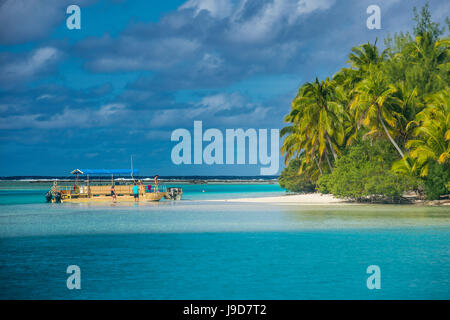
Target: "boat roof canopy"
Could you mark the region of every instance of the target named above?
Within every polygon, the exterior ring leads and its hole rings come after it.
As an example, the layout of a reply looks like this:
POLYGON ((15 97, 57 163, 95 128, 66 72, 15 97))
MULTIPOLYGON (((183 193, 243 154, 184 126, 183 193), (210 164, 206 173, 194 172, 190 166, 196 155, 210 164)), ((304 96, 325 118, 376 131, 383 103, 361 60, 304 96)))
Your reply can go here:
POLYGON ((76 169, 71 172, 71 174, 95 174, 99 175, 106 174, 110 175, 115 174, 125 174, 129 175, 133 174, 137 174, 139 173, 139 169, 132 169, 134 170, 128 169, 76 169))

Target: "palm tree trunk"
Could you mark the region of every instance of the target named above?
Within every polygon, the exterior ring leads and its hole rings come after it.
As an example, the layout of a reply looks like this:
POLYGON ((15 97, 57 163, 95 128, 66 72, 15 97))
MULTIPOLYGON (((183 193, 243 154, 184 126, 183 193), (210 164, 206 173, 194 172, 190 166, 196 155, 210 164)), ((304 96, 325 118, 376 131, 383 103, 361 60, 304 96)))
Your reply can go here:
POLYGON ((391 136, 382 118, 379 109, 378 112, 378 118, 383 127, 384 130, 390 141, 394 146, 398 152, 401 156, 401 158, 404 158, 404 154, 395 141, 391 136))
POLYGON ((316 163, 316 165, 317 165, 321 175, 323 175, 323 172, 321 168, 320 164, 317 160, 317 158, 314 158, 314 159, 316 163))
POLYGON ((332 153, 335 160, 337 160, 337 155, 334 149, 330 138, 328 134, 326 132, 325 135, 328 142, 332 153))
POLYGON ((333 168, 329 159, 328 154, 328 153, 325 154, 326 158, 326 159, 330 168, 330 171, 333 172, 333 168))

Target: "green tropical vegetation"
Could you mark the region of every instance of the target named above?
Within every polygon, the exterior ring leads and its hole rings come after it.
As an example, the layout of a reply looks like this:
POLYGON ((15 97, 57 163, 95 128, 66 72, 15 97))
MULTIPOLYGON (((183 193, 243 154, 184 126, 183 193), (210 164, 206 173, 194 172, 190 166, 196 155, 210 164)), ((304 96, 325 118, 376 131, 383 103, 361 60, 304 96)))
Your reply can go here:
POLYGON ((360 201, 375 200, 397 202, 405 192, 415 192, 420 196, 429 199, 437 199, 449 193, 450 181, 450 113, 449 82, 450 78, 449 43, 448 33, 450 28, 449 19, 445 28, 432 21, 428 3, 419 11, 414 9, 414 34, 402 33, 387 37, 384 41, 384 49, 380 50, 381 45, 368 43, 352 48, 347 62, 349 66, 343 68, 332 77, 303 84, 292 102, 291 109, 284 119, 288 125, 279 132, 284 139, 281 150, 285 157, 286 166, 279 179, 280 185, 290 191, 307 193, 313 189, 339 197, 360 201))

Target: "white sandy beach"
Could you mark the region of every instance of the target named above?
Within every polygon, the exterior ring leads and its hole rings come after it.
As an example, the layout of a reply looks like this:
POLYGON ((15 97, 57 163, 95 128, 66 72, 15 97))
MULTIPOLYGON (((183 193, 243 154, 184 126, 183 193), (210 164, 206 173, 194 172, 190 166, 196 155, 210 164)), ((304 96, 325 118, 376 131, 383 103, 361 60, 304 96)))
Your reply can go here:
POLYGON ((332 195, 316 193, 309 193, 307 194, 303 194, 287 195, 267 197, 243 198, 230 199, 218 200, 204 200, 207 201, 234 202, 249 203, 265 203, 270 204, 293 205, 303 204, 312 205, 327 205, 350 204, 344 200, 336 198, 332 195))

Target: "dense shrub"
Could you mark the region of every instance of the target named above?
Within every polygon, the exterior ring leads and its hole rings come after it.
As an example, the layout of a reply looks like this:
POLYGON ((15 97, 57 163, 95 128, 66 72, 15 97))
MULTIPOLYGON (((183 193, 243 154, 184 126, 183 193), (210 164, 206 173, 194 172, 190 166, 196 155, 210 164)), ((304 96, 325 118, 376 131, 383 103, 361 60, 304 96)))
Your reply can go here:
POLYGON ((385 141, 377 141, 372 144, 368 141, 361 141, 349 148, 346 153, 336 161, 334 169, 332 173, 322 176, 318 182, 318 191, 325 193, 331 193, 337 197, 350 199, 359 201, 370 200, 397 201, 402 195, 406 191, 417 187, 418 182, 413 178, 394 173, 390 170, 392 163, 395 159, 396 155, 390 144, 385 141))
POLYGON ((434 163, 434 164, 430 166, 430 169, 428 174, 424 181, 424 189, 428 200, 439 200, 441 195, 449 194, 450 176, 450 170, 449 166, 443 165, 439 165, 438 163, 434 163))
POLYGON ((298 170, 299 172, 300 160, 293 160, 288 163, 290 164, 282 172, 279 178, 279 182, 280 186, 288 191, 295 192, 311 192, 315 191, 315 187, 313 183, 304 175, 299 175, 298 170))

